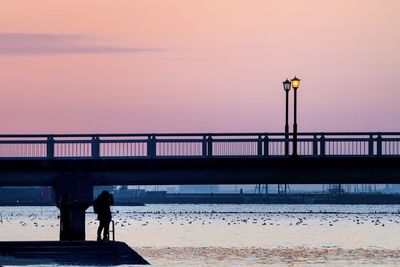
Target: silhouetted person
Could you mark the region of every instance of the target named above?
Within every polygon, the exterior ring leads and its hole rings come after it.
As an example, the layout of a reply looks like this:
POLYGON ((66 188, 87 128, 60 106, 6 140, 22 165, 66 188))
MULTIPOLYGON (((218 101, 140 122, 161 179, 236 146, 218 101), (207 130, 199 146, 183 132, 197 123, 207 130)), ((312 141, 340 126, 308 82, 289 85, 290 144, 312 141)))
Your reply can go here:
POLYGON ((109 240, 109 226, 111 219, 111 214, 110 207, 113 203, 113 197, 108 191, 104 190, 97 198, 94 202, 93 204, 94 212, 98 214, 99 226, 97 232, 97 240, 100 241, 101 239, 101 234, 103 230, 103 240, 109 240))
POLYGON ((71 201, 68 193, 64 193, 61 198, 60 201, 59 205, 60 213, 60 240, 71 240, 71 230, 72 218, 71 213, 72 201, 71 201))

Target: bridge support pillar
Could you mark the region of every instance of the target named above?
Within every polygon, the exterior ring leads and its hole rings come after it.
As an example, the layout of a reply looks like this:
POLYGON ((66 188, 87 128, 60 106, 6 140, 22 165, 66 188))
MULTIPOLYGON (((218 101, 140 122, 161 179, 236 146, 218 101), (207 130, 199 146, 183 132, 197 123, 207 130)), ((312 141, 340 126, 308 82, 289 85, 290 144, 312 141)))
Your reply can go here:
POLYGON ((83 176, 81 175, 71 174, 56 178, 54 186, 54 194, 56 206, 60 209, 60 241, 81 240, 85 240, 85 210, 92 204, 93 196, 93 186, 92 179, 83 176))

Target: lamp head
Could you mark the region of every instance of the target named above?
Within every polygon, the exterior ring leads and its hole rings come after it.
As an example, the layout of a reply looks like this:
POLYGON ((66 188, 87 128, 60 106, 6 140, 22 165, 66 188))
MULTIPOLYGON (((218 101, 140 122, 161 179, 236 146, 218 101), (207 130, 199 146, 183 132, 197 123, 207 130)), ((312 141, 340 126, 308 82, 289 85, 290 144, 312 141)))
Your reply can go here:
POLYGON ((291 87, 291 83, 287 78, 287 80, 283 82, 283 87, 285 91, 289 91, 291 87))
POLYGON ((299 79, 295 76, 291 81, 291 87, 292 85, 293 89, 297 89, 299 87, 300 83, 300 79, 299 79))

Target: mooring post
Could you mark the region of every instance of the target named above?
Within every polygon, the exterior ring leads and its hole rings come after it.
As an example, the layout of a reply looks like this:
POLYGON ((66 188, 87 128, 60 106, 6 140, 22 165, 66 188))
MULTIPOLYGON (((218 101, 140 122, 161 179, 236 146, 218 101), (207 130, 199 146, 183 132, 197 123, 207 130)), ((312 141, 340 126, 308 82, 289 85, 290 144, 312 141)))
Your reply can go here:
POLYGON ((55 178, 54 187, 54 201, 56 205, 60 210, 60 241, 85 240, 85 210, 92 205, 93 197, 93 184, 92 179, 78 174, 70 174, 55 178))

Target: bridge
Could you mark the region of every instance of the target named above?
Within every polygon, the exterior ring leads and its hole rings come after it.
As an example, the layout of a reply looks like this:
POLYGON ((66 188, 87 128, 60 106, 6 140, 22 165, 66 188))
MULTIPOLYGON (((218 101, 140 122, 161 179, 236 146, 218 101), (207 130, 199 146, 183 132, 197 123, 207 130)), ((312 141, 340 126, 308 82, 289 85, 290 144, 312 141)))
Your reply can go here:
POLYGON ((127 184, 131 185, 194 184, 287 183, 394 183, 398 178, 397 165, 400 154, 400 133, 387 133, 365 132, 363 133, 299 133, 297 139, 298 157, 291 156, 294 144, 292 136, 279 133, 244 133, 236 134, 228 133, 210 134, 206 133, 188 134, 156 134, 52 135, 0 135, 0 186, 53 186, 59 177, 71 173, 91 178, 94 185, 127 184), (287 144, 289 149, 285 151, 287 144))
POLYGON ((0 135, 0 186, 54 186, 56 204, 63 193, 68 192, 78 204, 73 212, 76 236, 72 239, 85 240, 84 224, 86 208, 91 205, 94 185, 163 185, 186 184, 257 184, 366 183, 400 183, 400 132, 359 132, 355 133, 339 132, 312 132, 297 134, 295 139, 292 134, 276 133, 229 133, 159 134, 140 134, 16 135, 0 135), (294 146, 297 147, 297 155, 292 155, 294 146))

